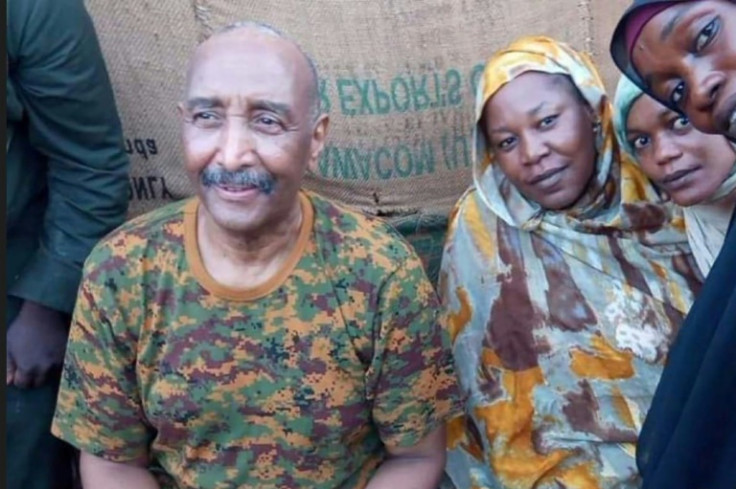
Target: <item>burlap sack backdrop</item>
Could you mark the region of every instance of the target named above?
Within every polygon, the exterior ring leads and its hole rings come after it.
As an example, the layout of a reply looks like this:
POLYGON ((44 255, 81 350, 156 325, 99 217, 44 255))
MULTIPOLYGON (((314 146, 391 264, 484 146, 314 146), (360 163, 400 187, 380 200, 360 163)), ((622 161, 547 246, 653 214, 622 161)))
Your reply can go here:
POLYGON ((298 40, 313 57, 319 69, 321 103, 332 119, 329 139, 316 174, 309 177, 308 187, 368 212, 385 216, 400 228, 421 253, 431 275, 435 276, 448 211, 470 182, 471 147, 470 134, 475 88, 485 60, 496 50, 521 35, 547 34, 593 54, 611 90, 618 75, 608 57, 607 44, 616 19, 630 0, 282 0, 278 1, 196 0, 87 0, 107 61, 125 131, 126 147, 133 161, 130 185, 131 216, 193 194, 181 164, 180 125, 175 106, 182 96, 188 57, 198 41, 214 30, 238 20, 257 20, 273 25, 298 40))

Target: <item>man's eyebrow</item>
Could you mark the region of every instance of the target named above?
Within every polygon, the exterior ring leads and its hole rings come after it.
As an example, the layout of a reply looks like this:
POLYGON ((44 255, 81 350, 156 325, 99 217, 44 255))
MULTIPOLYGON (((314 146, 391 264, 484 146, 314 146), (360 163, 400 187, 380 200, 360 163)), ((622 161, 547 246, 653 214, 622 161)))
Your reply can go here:
POLYGON ((187 100, 185 105, 188 110, 192 110, 196 108, 219 108, 223 106, 222 102, 218 98, 204 97, 194 97, 187 100))
MULTIPOLYGON (((283 103, 266 100, 254 100, 250 105, 251 109, 260 110, 267 110, 287 118, 291 118, 293 114, 289 105, 283 103)), ((185 104, 188 110, 201 109, 221 108, 225 106, 220 99, 213 97, 194 97, 187 100, 185 104)))
POLYGON ((692 4, 686 4, 680 8, 676 14, 671 18, 665 26, 660 34, 659 38, 661 42, 665 42, 675 29, 678 25, 686 13, 696 5, 692 4))
POLYGON ((287 118, 291 118, 293 114, 289 105, 282 103, 266 100, 256 100, 251 103, 253 109, 260 110, 267 110, 275 113, 287 118))

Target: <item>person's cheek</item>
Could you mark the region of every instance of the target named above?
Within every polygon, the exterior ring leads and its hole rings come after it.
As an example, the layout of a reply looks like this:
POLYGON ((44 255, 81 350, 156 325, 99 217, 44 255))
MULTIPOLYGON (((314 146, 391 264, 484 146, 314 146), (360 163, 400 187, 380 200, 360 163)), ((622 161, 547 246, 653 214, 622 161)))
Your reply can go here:
POLYGON ((195 128, 190 130, 185 134, 184 147, 186 162, 190 171, 198 172, 208 165, 215 156, 218 148, 218 136, 217 131, 203 131, 195 128))
POLYGON ((693 127, 701 132, 710 133, 714 132, 715 124, 715 115, 713 109, 706 111, 697 110, 689 101, 684 110, 684 111, 693 127))
POLYGON ((662 172, 659 166, 655 163, 651 157, 645 157, 640 159, 643 170, 647 176, 652 180, 659 180, 663 177, 662 172))

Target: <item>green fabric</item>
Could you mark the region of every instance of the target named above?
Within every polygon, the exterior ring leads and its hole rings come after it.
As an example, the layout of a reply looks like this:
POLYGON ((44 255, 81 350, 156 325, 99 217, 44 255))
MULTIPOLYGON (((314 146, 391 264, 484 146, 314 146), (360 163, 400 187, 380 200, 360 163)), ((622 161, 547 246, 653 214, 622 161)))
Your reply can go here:
MULTIPOLYGON (((6 156, 6 282, 8 289, 5 328, 11 325, 25 299, 68 313, 73 309, 83 261, 99 239, 124 221, 127 204, 127 180, 128 162, 122 142, 122 133, 109 80, 93 26, 81 0, 8 0, 6 30, 8 73, 6 80, 7 129, 6 156)), ((71 476, 70 447, 51 435, 50 427, 59 379, 39 388, 22 390, 12 387, 6 388, 6 487, 13 489, 68 489, 71 476)))
POLYGON ((391 226, 377 219, 364 216, 310 193, 302 200, 305 224, 286 267, 268 284, 245 290, 234 290, 215 283, 203 267, 197 242, 197 200, 173 204, 131 222, 96 247, 88 259, 73 322, 53 432, 82 450, 120 463, 151 456, 163 488, 280 487, 363 488, 385 456, 385 446, 411 447, 461 409, 452 363, 449 335, 440 326, 438 300, 416 254, 391 226))
POLYGON ((7 262, 16 265, 16 272, 8 278, 9 296, 30 300, 64 312, 72 312, 83 261, 96 242, 107 233, 123 222, 127 206, 128 162, 122 141, 122 132, 110 83, 92 22, 81 0, 8 0, 7 5, 7 44, 8 70, 6 102, 8 107, 6 123, 11 135, 6 147, 7 262))
POLYGON ((13 387, 6 387, 6 442, 5 489, 71 489, 73 449, 51 435, 50 430, 57 390, 57 383, 50 383, 43 387, 34 389, 20 389, 13 387))
POLYGON ((445 237, 447 230, 448 219, 447 215, 429 214, 416 214, 390 220, 390 222, 409 243, 420 257, 431 283, 436 286, 438 281, 445 237))
POLYGON ((643 94, 640 88, 636 85, 626 76, 621 76, 618 83, 614 100, 614 125, 617 138, 622 149, 628 153, 636 162, 635 151, 629 142, 627 136, 627 122, 629 114, 633 105, 643 94))

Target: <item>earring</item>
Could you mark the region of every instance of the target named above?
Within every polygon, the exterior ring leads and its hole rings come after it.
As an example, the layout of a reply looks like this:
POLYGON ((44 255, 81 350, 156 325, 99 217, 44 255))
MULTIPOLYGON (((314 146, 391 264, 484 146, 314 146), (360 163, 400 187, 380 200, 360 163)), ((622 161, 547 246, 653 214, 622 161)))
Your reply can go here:
POLYGON ((602 123, 600 121, 596 121, 593 125, 593 132, 596 150, 600 151, 603 145, 602 123))

